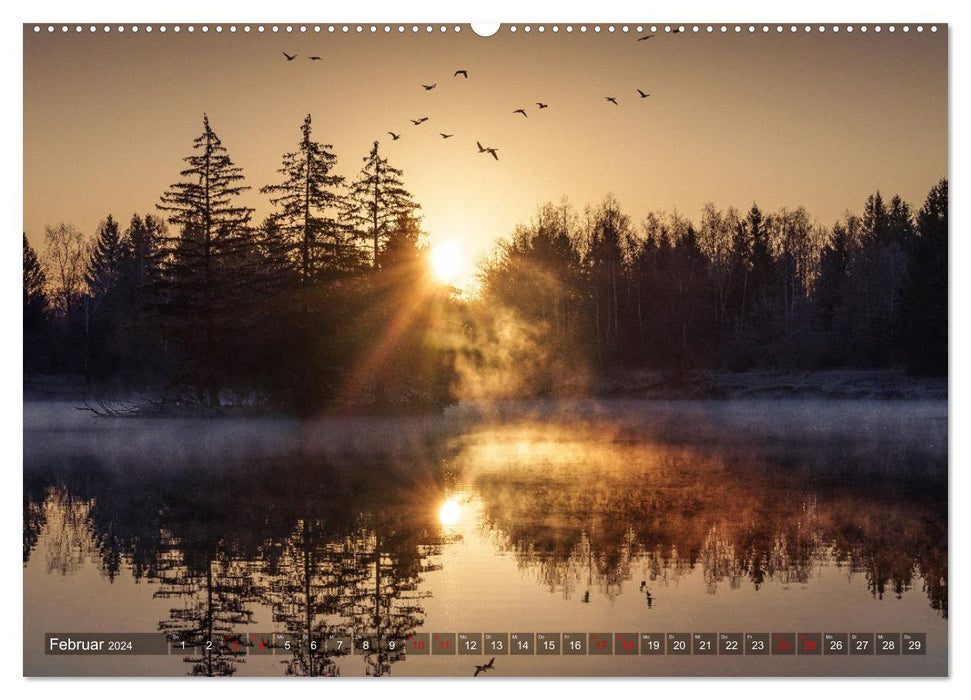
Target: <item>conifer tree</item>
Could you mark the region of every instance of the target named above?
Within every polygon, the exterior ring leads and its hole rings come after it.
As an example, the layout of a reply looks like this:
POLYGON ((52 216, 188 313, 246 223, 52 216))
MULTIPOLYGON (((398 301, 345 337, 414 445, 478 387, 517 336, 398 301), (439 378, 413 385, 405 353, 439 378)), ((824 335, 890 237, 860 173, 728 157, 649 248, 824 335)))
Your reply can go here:
POLYGON ((113 291, 121 275, 125 251, 118 225, 110 213, 104 222, 100 225, 91 255, 88 262, 85 279, 90 295, 97 300, 102 299, 113 291))
POLYGON ((165 238, 158 288, 163 300, 163 307, 177 322, 175 329, 185 352, 190 377, 211 405, 218 405, 222 371, 217 366, 217 359, 223 367, 228 355, 238 350, 229 339, 241 329, 241 318, 250 289, 247 282, 255 271, 254 237, 250 224, 253 209, 237 204, 239 195, 250 188, 242 184, 244 177, 241 169, 233 163, 221 141, 204 115, 203 133, 194 140, 192 154, 183 159, 188 165, 181 173, 182 180, 172 185, 162 196, 158 208, 167 213, 168 220, 180 233, 176 236, 165 238))
POLYGON ((907 286, 904 292, 903 304, 906 322, 905 331, 907 367, 912 373, 947 376, 948 364, 948 179, 941 179, 931 190, 916 218, 917 235, 912 247, 907 286))
POLYGON ((392 166, 379 154, 379 142, 375 141, 369 155, 363 159, 365 164, 358 177, 350 187, 349 197, 344 210, 344 221, 353 228, 355 237, 370 246, 372 266, 378 268, 381 252, 401 214, 410 214, 420 207, 412 199, 412 195, 404 189, 402 179, 403 171, 392 166))
POLYGON ((137 291, 152 281, 154 271, 165 233, 164 223, 158 218, 150 214, 146 214, 144 218, 135 213, 124 236, 125 270, 128 283, 137 291))
POLYGON ((332 173, 337 160, 330 144, 323 145, 312 139, 311 117, 308 113, 301 128, 302 137, 297 150, 283 155, 282 167, 277 171, 286 178, 281 184, 264 186, 260 192, 273 195, 270 200, 280 210, 273 216, 280 242, 300 273, 301 281, 305 284, 314 282, 323 268, 337 269, 347 265, 346 239, 347 229, 337 221, 338 211, 344 200, 339 190, 344 184, 344 177, 332 173))
POLYGON ((25 330, 36 326, 46 319, 49 304, 45 290, 46 284, 46 275, 39 261, 37 254, 30 245, 25 234, 23 234, 23 322, 25 330))

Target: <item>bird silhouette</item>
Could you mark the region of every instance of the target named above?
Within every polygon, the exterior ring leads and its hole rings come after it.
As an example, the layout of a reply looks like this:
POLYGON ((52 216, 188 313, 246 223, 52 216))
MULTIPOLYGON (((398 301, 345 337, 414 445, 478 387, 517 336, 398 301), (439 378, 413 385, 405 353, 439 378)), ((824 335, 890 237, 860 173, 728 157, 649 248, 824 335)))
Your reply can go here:
POLYGON ((537 102, 536 105, 537 105, 539 109, 544 109, 548 108, 548 104, 539 102, 537 102))
POLYGON ((446 139, 450 138, 454 136, 454 134, 448 134, 440 132, 439 132, 441 137, 444 139, 446 139))
POLYGON ((643 92, 641 89, 637 88, 637 91, 642 99, 650 96, 650 94, 648 93, 643 92))
POLYGON ((489 153, 498 161, 497 149, 492 147, 483 147, 480 142, 476 142, 478 149, 478 153, 489 153))
POLYGON ((393 140, 397 140, 400 138, 400 134, 398 134, 388 131, 390 132, 386 132, 391 136, 393 140))
POLYGON ((605 100, 614 104, 614 105, 618 105, 617 99, 614 97, 605 97, 605 100))
POLYGON ((309 60, 313 61, 317 61, 321 60, 321 57, 319 56, 311 56, 310 55, 309 60))
POLYGON ((287 61, 292 61, 298 56, 296 55, 290 55, 285 52, 282 54, 286 57, 287 61))
POLYGON ((523 115, 523 116, 528 118, 528 116, 525 110, 521 108, 513 111, 514 115, 518 113, 523 115))
POLYGON ((465 78, 468 79, 468 74, 467 70, 462 69, 462 70, 456 70, 453 77, 457 77, 457 76, 461 75, 465 78))
POLYGON ((428 85, 422 84, 422 87, 427 91, 433 90, 437 85, 437 83, 433 83, 435 84, 428 85))
POLYGON ((638 38, 637 41, 639 42, 648 40, 654 37, 656 35, 652 34, 650 35, 646 35, 638 38))
POLYGON ((493 670, 494 666, 495 657, 492 657, 487 664, 479 665, 475 665, 474 677, 477 677, 480 673, 488 671, 493 670))
POLYGON ((428 120, 428 117, 420 117, 422 118, 414 119, 409 120, 415 125, 419 125, 424 122, 428 120))

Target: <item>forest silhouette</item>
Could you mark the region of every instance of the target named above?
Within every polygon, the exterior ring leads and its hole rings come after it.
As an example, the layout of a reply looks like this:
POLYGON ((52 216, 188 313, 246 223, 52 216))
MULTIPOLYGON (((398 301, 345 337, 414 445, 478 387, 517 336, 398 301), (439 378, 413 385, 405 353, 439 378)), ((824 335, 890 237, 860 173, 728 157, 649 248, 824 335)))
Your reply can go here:
POLYGON ((948 180, 936 183, 918 211, 898 196, 869 195, 861 211, 825 227, 801 206, 766 212, 755 204, 743 211, 706 204, 697 223, 678 213, 653 212, 637 225, 611 195, 581 211, 566 202, 544 204, 480 263, 477 294, 465 295, 433 278, 418 204, 404 186, 404 176, 374 144, 354 178, 339 176, 333 146, 314 140, 310 114, 301 125, 295 150, 282 155, 279 181, 261 186, 274 211, 258 224, 239 196, 250 187, 206 117, 178 180, 161 194, 156 213, 134 214, 126 226, 108 213, 92 241, 68 222, 49 225, 40 255, 23 239, 24 375, 74 375, 106 394, 149 390, 185 406, 263 405, 301 413, 335 407, 352 410, 436 410, 468 396, 542 396, 570 377, 596 377, 632 370, 662 370, 681 381, 689 370, 904 368, 913 375, 947 376, 948 180))

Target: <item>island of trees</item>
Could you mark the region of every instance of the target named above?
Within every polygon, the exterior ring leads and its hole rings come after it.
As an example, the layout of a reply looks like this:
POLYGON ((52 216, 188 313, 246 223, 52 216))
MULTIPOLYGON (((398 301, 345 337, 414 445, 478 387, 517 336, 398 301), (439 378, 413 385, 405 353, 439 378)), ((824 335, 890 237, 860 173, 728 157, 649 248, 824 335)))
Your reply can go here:
POLYGON ((612 196, 581 211, 566 202, 544 204, 480 265, 478 293, 469 298, 431 279, 418 205, 375 141, 355 178, 339 176, 333 147, 315 140, 308 114, 294 151, 282 155, 278 181, 262 187, 274 211, 258 224, 239 198, 249 187, 206 117, 179 179, 161 194, 155 213, 134 214, 125 224, 108 213, 92 241, 66 222, 48 226, 40 255, 23 239, 24 375, 74 375, 108 392, 150 389, 210 408, 239 400, 303 412, 332 407, 439 409, 463 395, 541 395, 562 378, 648 368, 681 376, 690 369, 904 368, 912 374, 947 376, 948 180, 935 184, 918 210, 897 196, 871 195, 857 213, 825 226, 802 207, 764 211, 754 204, 742 211, 706 204, 696 222, 677 213, 654 212, 635 224, 612 196))

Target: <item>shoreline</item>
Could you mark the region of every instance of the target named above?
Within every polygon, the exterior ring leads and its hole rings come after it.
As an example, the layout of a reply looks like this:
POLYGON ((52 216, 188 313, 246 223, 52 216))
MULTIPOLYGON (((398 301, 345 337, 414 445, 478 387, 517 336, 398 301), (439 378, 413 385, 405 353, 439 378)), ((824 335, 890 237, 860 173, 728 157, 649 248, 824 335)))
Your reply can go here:
MULTIPOLYGON (((842 370, 784 371, 764 370, 737 372, 693 370, 682 373, 638 370, 614 372, 582 382, 555 382, 547 394, 537 396, 471 397, 460 398, 452 407, 554 400, 576 401, 591 400, 676 400, 707 401, 811 399, 889 401, 948 401, 948 379, 910 377, 902 370, 842 370)), ((86 383, 78 376, 34 375, 23 379, 23 404, 51 402, 76 404, 78 410, 111 417, 244 417, 287 416, 291 413, 252 399, 237 401, 215 409, 177 398, 164 399, 165 393, 159 389, 121 389, 86 383)), ((422 410, 370 411, 361 406, 324 407, 317 415, 357 417, 420 414, 430 413, 422 410)))

